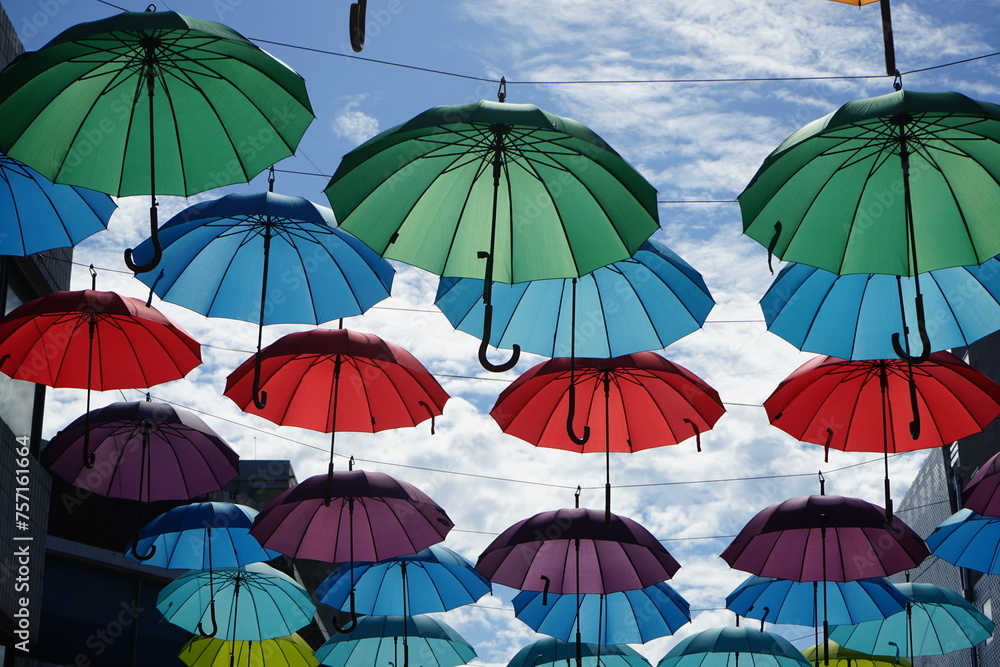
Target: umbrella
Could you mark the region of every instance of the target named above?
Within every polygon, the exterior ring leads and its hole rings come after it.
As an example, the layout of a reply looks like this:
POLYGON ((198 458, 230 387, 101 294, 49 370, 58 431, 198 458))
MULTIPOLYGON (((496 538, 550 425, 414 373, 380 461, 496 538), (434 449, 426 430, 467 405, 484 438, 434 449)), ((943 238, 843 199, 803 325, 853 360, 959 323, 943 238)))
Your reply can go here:
POLYGON ((829 655, 826 661, 821 660, 820 646, 809 647, 803 651, 803 655, 811 664, 821 667, 913 667, 909 660, 896 656, 873 656, 842 647, 833 642, 829 642, 829 655))
POLYGON ((910 646, 910 650, 904 652, 907 657, 943 654, 969 648, 991 637, 994 629, 994 623, 955 591, 929 584, 917 583, 902 583, 896 585, 908 599, 907 609, 880 621, 872 621, 850 626, 838 626, 831 629, 830 638, 844 647, 870 654, 891 655, 900 647, 910 646))
POLYGON ((830 357, 817 357, 802 366, 785 379, 764 403, 770 422, 799 440, 844 450, 883 452, 885 464, 886 511, 891 514, 891 501, 889 493, 888 453, 940 446, 981 431, 1000 414, 1000 386, 949 352, 936 352, 920 364, 909 364, 897 360, 847 361, 830 357), (902 418, 898 417, 901 404, 907 406, 902 418))
POLYGON ((414 662, 422 667, 456 667, 467 663, 477 655, 472 646, 447 624, 428 616, 366 616, 359 620, 355 629, 348 635, 334 635, 314 653, 321 664, 333 667, 370 667, 374 665, 401 665, 405 667, 409 664, 404 645, 409 646, 415 655, 414 662))
POLYGON ((287 636, 311 622, 315 606, 305 589, 287 575, 264 563, 254 563, 234 568, 217 568, 213 571, 189 571, 163 588, 158 595, 156 606, 166 620, 188 631, 227 640, 246 640, 257 641, 287 636), (210 576, 214 584, 209 586, 210 576))
POLYGON ((1000 454, 994 454, 984 465, 979 468, 963 489, 962 494, 963 507, 967 508, 983 516, 1000 516, 1000 494, 998 490, 1000 484, 1000 454))
POLYGON ((989 574, 1000 574, 1000 517, 980 516, 968 508, 960 510, 938 525, 925 540, 934 555, 954 565, 989 574))
POLYGON ((317 588, 316 594, 321 602, 341 611, 348 611, 352 581, 356 594, 356 612, 367 615, 410 615, 447 611, 476 601, 491 591, 490 582, 474 569, 474 565, 464 557, 442 545, 432 545, 415 554, 399 556, 372 563, 343 563, 317 588))
POLYGON ((312 648, 297 633, 286 637, 281 637, 259 641, 239 640, 225 640, 194 635, 182 648, 179 657, 188 667, 225 667, 233 662, 244 667, 317 667, 319 663, 314 656, 312 648))
POLYGON ((606 510, 610 513, 610 452, 630 452, 677 443, 696 435, 700 449, 700 433, 711 428, 725 411, 718 393, 693 373, 653 352, 640 352, 611 359, 553 359, 529 369, 501 393, 490 414, 504 432, 536 445, 579 452, 604 452, 606 460, 606 510), (578 409, 586 424, 583 438, 575 438, 578 409), (600 436, 590 438, 591 429, 600 436))
MULTIPOLYGON (((523 350, 550 357, 571 356, 606 358, 666 347, 703 325, 714 303, 701 274, 664 245, 648 239, 632 257, 595 270, 577 279, 551 279, 512 284, 496 283, 492 286, 493 326, 490 345, 509 349, 517 342, 523 350)), ((483 317, 483 280, 470 278, 441 278, 434 303, 457 329, 481 338, 483 317)))
MULTIPOLYGON (((37 51, 21 55, 0 76, 0 114, 5 120, 0 131, 0 150, 34 168, 54 182, 81 186, 118 196, 151 195, 150 225, 154 248, 158 248, 155 194, 189 195, 226 185, 248 181, 264 168, 292 154, 313 117, 303 79, 291 69, 227 26, 170 12, 124 12, 108 18, 71 27, 37 51)), ((152 265, 137 266, 127 251, 126 262, 133 271, 151 270, 152 265)))
MULTIPOLYGON (((904 330, 904 319, 916 317, 910 306, 915 296, 914 278, 874 274, 854 274, 841 276, 803 264, 792 263, 783 268, 760 302, 769 330, 801 350, 848 359, 882 359, 896 356, 891 344, 891 334, 904 330)), ((1000 328, 1000 261, 995 256, 981 265, 948 268, 927 272, 921 276, 929 351, 935 351, 966 346, 1000 328)), ((910 331, 909 346, 916 347, 919 342, 914 331, 910 331)))
POLYGON ((903 609, 907 599, 885 578, 872 578, 843 582, 803 582, 752 575, 743 582, 726 597, 726 608, 739 615, 773 623, 818 626, 821 621, 817 610, 825 607, 831 624, 849 624, 884 618, 903 609))
POLYGON ((689 603, 667 583, 661 582, 642 589, 622 591, 609 594, 586 594, 581 596, 578 609, 574 595, 547 594, 535 591, 522 591, 513 598, 515 616, 537 632, 568 641, 572 640, 579 620, 582 641, 601 645, 612 644, 645 643, 656 638, 671 635, 691 620, 689 603))
MULTIPOLYGON (((139 274, 139 278, 164 300, 181 305, 207 316, 235 319, 257 323, 259 355, 264 324, 287 323, 317 324, 344 317, 357 315, 389 296, 394 271, 391 265, 358 240, 337 228, 332 212, 305 199, 271 193, 233 194, 191 206, 172 218, 160 230, 163 257, 158 271, 139 274)), ((148 239, 135 249, 135 261, 146 262, 153 256, 152 242, 148 239)), ((263 403, 267 398, 255 392, 256 402, 263 403)))
POLYGON ((811 667, 801 653, 787 640, 777 634, 740 627, 709 628, 687 637, 674 646, 658 663, 657 667, 778 667, 811 667))
POLYGON ((171 569, 211 570, 217 567, 235 567, 251 563, 274 560, 280 553, 262 548, 255 538, 248 533, 258 511, 243 505, 220 502, 202 502, 178 506, 156 517, 142 528, 137 539, 126 552, 126 556, 139 560, 134 554, 139 552, 156 554, 145 559, 146 564, 171 569))
POLYGON ((345 156, 325 191, 342 226, 385 257, 410 263, 441 276, 483 278, 484 319, 480 361, 490 371, 512 369, 521 349, 513 344, 514 357, 496 366, 485 355, 492 333, 492 282, 514 283, 541 279, 578 277, 600 267, 632 256, 659 225, 654 188, 595 133, 575 121, 550 114, 530 104, 505 104, 505 82, 501 83, 500 103, 482 101, 465 105, 436 107, 374 137, 345 156))
POLYGON ((50 249, 73 246, 90 236, 107 228, 108 221, 116 208, 115 202, 107 195, 86 189, 63 185, 55 185, 36 171, 0 153, 0 255, 24 256, 50 249))
MULTIPOLYGON (((560 662, 568 662, 577 656, 577 649, 574 644, 554 638, 544 638, 520 649, 508 663, 506 667, 560 667, 560 662)), ((586 667, 650 667, 648 660, 628 645, 603 645, 588 643, 580 646, 582 664, 586 667)))
POLYGON ((854 101, 798 130, 770 154, 739 198, 745 232, 785 260, 807 264, 840 274, 869 273, 914 276, 916 328, 923 347, 919 354, 903 348, 898 331, 892 336, 894 350, 903 360, 921 360, 930 352, 920 283, 920 272, 980 264, 1000 253, 1000 232, 996 229, 994 212, 1000 205, 1000 190, 994 176, 1000 160, 1000 144, 997 140, 1000 106, 979 102, 956 93, 925 93, 900 90, 884 96, 854 101))

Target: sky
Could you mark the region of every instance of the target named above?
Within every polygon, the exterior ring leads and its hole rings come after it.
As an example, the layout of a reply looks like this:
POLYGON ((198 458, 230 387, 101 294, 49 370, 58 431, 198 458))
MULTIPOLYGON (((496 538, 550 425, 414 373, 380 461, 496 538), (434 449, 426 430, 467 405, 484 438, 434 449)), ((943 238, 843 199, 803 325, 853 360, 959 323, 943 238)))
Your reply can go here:
MULTIPOLYGON (((361 57, 411 66, 401 67, 315 51, 352 55, 347 34, 348 1, 174 0, 156 7, 227 24, 288 64, 304 77, 316 116, 294 156, 279 163, 275 191, 329 205, 322 191, 344 154, 371 136, 434 106, 495 98, 500 76, 507 78, 507 101, 531 104, 581 122, 599 134, 657 188, 659 201, 713 202, 659 205, 660 229, 654 235, 702 273, 717 303, 705 326, 662 352, 717 388, 728 410, 696 452, 694 442, 613 457, 614 511, 640 522, 659 538, 683 566, 670 583, 691 602, 695 620, 673 636, 635 647, 655 664, 678 639, 705 628, 734 623, 724 598, 747 574, 731 569, 717 556, 755 512, 787 498, 818 492, 817 471, 824 471, 828 493, 856 496, 882 505, 882 458, 833 451, 825 464, 822 448, 799 442, 768 424, 761 403, 785 376, 811 357, 766 331, 757 302, 771 281, 764 247, 743 235, 737 198, 767 154, 795 129, 851 100, 892 92, 892 77, 885 77, 878 4, 860 8, 827 0, 602 1, 456 0, 370 0, 367 44, 361 57)), ((497 377, 478 367, 477 340, 454 329, 433 306, 436 276, 398 263, 392 298, 344 326, 376 334, 413 352, 452 395, 431 436, 429 425, 375 434, 338 434, 337 453, 355 456, 362 469, 382 471, 415 484, 446 509, 456 525, 445 544, 474 560, 499 531, 538 512, 571 506, 577 484, 585 507, 603 506, 603 457, 540 449, 502 433, 487 412, 508 382, 543 358, 525 354, 515 370, 497 377)), ((222 393, 227 375, 254 349, 256 325, 207 318, 154 298, 154 304, 202 343, 204 363, 185 379, 151 388, 152 397, 195 410, 245 458, 290 458, 299 480, 325 471, 329 436, 245 415, 222 393)), ((996 57, 931 68, 996 52, 1000 43, 1000 0, 902 0, 893 5, 897 64, 905 90, 956 91, 981 100, 1000 102, 996 57)), ((145 298, 148 290, 125 269, 121 250, 138 244, 147 232, 145 197, 122 198, 109 229, 77 246, 72 289, 89 288, 88 263, 98 268, 98 289, 145 298)), ((518 648, 540 637, 512 616, 509 591, 498 589, 493 597, 441 616, 477 648, 476 665, 504 665, 518 648)), ((95 0, 8 0, 3 4, 27 49, 37 49, 65 28, 118 11, 95 0)), ((84 411, 84 393, 74 390, 49 390, 44 435, 50 437, 84 411)), ((250 183, 183 198, 161 197, 160 221, 197 202, 235 192, 262 192, 268 187, 263 174, 250 183)), ((891 458, 891 475, 897 504, 928 453, 916 452, 891 458)), ((96 394, 92 404, 141 400, 144 391, 96 394)), ((802 648, 811 643, 811 629, 775 627, 802 648)), ((271 326, 263 334, 267 343, 302 326, 271 326)), ((119 5, 140 12, 147 5, 120 0, 119 5)))

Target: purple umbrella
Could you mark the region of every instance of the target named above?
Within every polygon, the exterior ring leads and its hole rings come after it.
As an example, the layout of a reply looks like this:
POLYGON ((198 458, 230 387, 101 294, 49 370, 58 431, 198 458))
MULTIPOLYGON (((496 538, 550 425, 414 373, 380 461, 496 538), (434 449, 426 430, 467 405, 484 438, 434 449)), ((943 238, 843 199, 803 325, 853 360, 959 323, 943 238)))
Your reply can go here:
POLYGON ((976 473, 962 491, 963 507, 971 510, 983 516, 1000 516, 1000 454, 997 454, 987 461, 976 473))

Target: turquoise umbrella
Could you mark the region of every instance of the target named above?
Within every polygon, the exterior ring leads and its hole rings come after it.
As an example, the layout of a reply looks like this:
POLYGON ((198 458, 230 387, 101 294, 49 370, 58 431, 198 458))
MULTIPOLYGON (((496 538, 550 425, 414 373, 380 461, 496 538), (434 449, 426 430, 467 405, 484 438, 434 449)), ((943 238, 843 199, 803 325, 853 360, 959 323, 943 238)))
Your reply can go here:
POLYGON ((314 652, 321 664, 333 667, 383 667, 390 664, 405 667, 410 664, 426 667, 456 667, 467 663, 478 655, 470 644, 448 625, 429 616, 366 616, 360 618, 354 630, 347 634, 336 634, 314 652))
POLYGON ((624 644, 603 646, 589 643, 577 644, 573 642, 566 642, 552 637, 548 637, 520 649, 508 663, 507 667, 543 667, 550 665, 561 667, 564 663, 568 664, 575 658, 576 664, 585 667, 650 667, 649 661, 629 646, 624 644))
POLYGON ((659 662, 658 667, 810 667, 810 663, 789 641, 776 634, 743 627, 712 628, 689 636, 673 647, 659 662))

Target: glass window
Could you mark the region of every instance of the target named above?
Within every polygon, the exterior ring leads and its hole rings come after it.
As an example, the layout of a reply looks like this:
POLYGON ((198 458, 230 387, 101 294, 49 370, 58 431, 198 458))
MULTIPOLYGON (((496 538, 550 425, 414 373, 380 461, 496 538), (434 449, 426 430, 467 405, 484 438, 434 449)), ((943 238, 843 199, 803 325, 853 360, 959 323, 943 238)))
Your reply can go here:
MULTIPOLYGON (((0 417, 14 433, 15 437, 30 436, 34 403, 35 387, 34 383, 11 379, 0 372, 0 417)), ((28 299, 24 291, 16 288, 16 280, 12 275, 7 287, 5 315, 28 299)))

